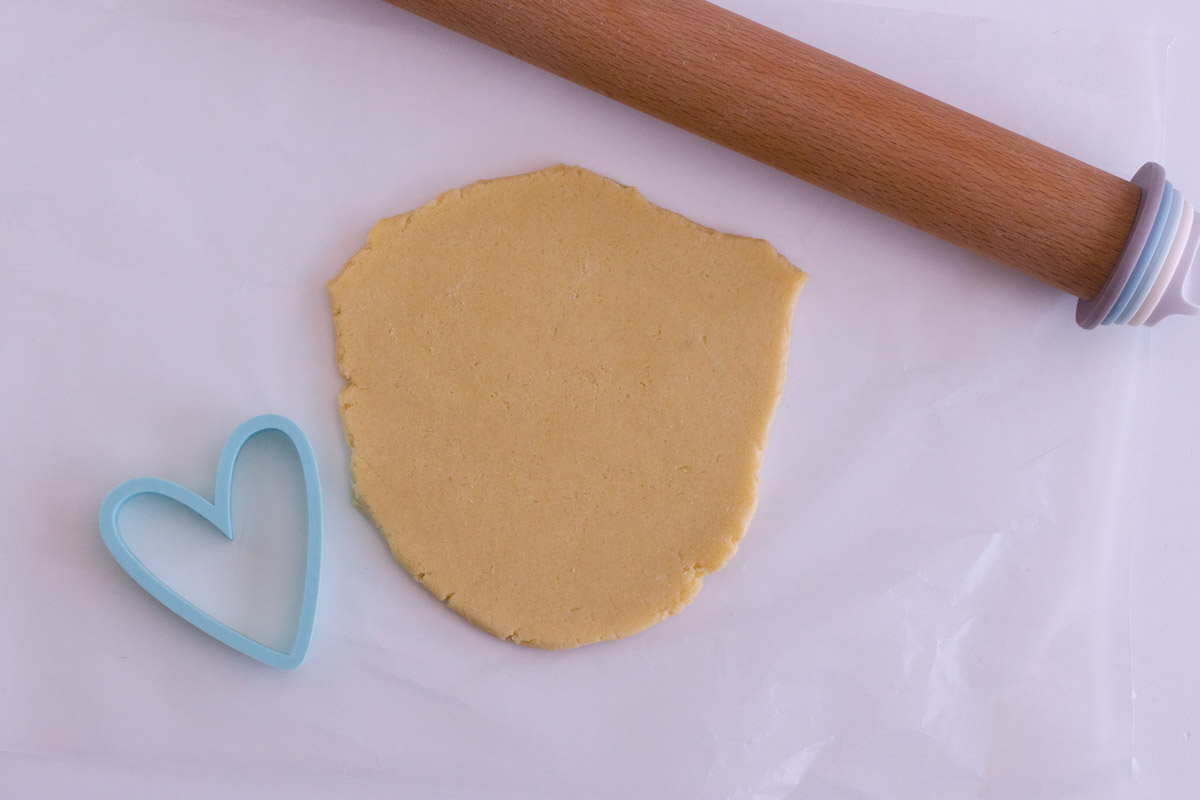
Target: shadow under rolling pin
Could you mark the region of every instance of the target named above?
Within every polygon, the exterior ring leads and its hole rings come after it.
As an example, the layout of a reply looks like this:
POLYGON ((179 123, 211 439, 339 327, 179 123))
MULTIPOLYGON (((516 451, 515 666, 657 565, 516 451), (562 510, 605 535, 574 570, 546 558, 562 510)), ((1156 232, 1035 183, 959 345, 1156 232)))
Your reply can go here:
POLYGON ((1154 324, 1173 314, 1200 315, 1200 277, 1191 278, 1200 245, 1200 215, 1167 180, 1162 166, 1147 163, 1131 183, 702 0, 388 0, 398 6, 532 64, 1079 297, 1077 320, 1085 329, 1113 323, 1154 324))

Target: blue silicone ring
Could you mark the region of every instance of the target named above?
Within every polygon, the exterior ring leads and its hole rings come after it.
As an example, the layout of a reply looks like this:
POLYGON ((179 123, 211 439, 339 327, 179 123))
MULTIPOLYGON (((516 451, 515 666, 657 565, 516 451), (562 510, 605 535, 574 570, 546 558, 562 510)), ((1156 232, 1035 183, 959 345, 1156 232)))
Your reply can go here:
POLYGON ((1184 201, 1182 194, 1178 189, 1172 189, 1170 214, 1164 234, 1155 251, 1150 264, 1140 282, 1135 293, 1125 309, 1116 320, 1116 324, 1126 324, 1135 316, 1153 287, 1166 262, 1183 219, 1184 201))
POLYGON ((1172 205, 1173 187, 1170 181, 1166 181, 1162 197, 1153 226, 1139 258, 1129 278, 1125 284, 1112 308, 1102 321, 1103 325, 1112 325, 1126 309, 1137 290, 1164 236, 1170 216, 1170 210, 1172 205))

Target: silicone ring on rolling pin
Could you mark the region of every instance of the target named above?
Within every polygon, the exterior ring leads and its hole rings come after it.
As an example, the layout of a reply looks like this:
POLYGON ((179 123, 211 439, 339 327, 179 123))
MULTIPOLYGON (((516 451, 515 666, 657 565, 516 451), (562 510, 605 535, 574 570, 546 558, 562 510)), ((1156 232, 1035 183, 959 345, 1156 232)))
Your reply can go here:
MULTIPOLYGON (((1177 225, 1174 236, 1187 229, 1190 237, 1179 250, 1171 239, 1164 250, 1182 254, 1166 288, 1156 285, 1157 247, 1142 261, 1164 199, 1165 175, 1160 165, 1148 165, 1130 182, 702 0, 387 0, 393 4, 555 74, 1081 298, 1076 318, 1085 329, 1126 318, 1152 325, 1171 314, 1200 314, 1200 268, 1195 265, 1200 245, 1200 225, 1177 225), (1158 298, 1154 309, 1128 308, 1158 298)), ((1171 234, 1166 220, 1157 228, 1160 239, 1171 234)))
POLYGON ((1129 324, 1139 326, 1145 324, 1156 309, 1167 288, 1171 283, 1175 272, 1183 262, 1186 249, 1192 235, 1191 229, 1197 218, 1194 208, 1191 203, 1184 201, 1180 230, 1164 265, 1142 306, 1129 324))
POLYGON ((1118 320, 1136 326, 1144 323, 1152 326, 1172 315, 1200 315, 1200 290, 1191 274, 1197 263, 1196 212, 1170 184, 1161 165, 1152 162, 1145 165, 1132 180, 1142 191, 1137 214, 1126 244, 1108 279, 1094 299, 1079 302, 1076 319, 1081 326, 1088 329, 1118 321, 1112 313, 1123 296, 1141 303, 1131 314, 1127 308, 1118 320), (1175 225, 1169 225, 1177 201, 1193 215, 1191 223, 1183 224, 1182 213, 1174 219, 1175 225), (1156 286, 1162 267, 1159 257, 1172 265, 1165 288, 1156 286), (1151 282, 1150 288, 1142 287, 1141 282, 1151 282))
MULTIPOLYGON (((1132 287, 1128 285, 1121 295, 1130 295, 1117 317, 1111 321, 1117 325, 1132 324, 1132 320, 1145 304, 1174 247, 1176 238, 1183 220, 1185 203, 1179 190, 1172 187, 1169 180, 1166 185, 1170 188, 1171 202, 1163 237, 1153 255, 1143 276, 1137 280, 1131 278, 1132 287)), ((1104 322, 1108 323, 1115 312, 1115 308, 1104 322)), ((1160 209, 1160 217, 1164 211, 1160 209)))

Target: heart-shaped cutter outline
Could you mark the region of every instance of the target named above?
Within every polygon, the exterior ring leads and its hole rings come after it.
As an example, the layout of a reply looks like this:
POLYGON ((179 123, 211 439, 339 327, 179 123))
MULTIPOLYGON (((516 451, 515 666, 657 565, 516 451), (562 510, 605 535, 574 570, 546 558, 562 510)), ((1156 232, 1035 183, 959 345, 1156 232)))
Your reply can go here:
POLYGON ((114 558, 129 575, 150 594, 183 619, 228 646, 271 666, 294 670, 304 660, 311 640, 319 583, 322 519, 320 485, 315 457, 309 441, 297 425, 285 417, 269 414, 254 417, 237 427, 223 447, 216 475, 214 502, 210 503, 196 493, 173 482, 158 478, 136 478, 121 484, 106 497, 100 512, 100 526, 103 541, 114 558), (256 434, 275 430, 288 437, 296 451, 303 471, 307 500, 307 525, 308 529, 305 580, 301 611, 296 635, 290 651, 276 650, 242 634, 203 611, 170 588, 135 556, 121 536, 117 518, 122 506, 132 498, 147 494, 161 495, 178 503, 199 515, 230 540, 234 539, 232 524, 232 478, 237 459, 245 444, 256 434))

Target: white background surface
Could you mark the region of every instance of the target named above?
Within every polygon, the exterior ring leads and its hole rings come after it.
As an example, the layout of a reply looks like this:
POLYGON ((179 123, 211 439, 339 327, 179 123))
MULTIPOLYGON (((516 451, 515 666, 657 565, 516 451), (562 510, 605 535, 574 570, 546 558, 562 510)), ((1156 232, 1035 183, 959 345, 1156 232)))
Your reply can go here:
MULTIPOLYGON (((191 2, 0 4, 0 401, 0 544, 0 794, 121 796, 230 790, 297 796, 1191 797, 1200 781, 1197 615, 1194 469, 1200 432, 1191 354, 1200 326, 1175 319, 1152 331, 1078 331, 1067 298, 370 0, 342 3, 191 2), (560 161, 577 162, 642 188, 651 200, 719 228, 765 237, 812 274, 797 314, 788 390, 772 435, 759 513, 738 557, 682 615, 629 641, 550 656, 495 642, 459 621, 405 577, 349 502, 324 286, 377 217, 410 209, 445 188, 560 161), (104 493, 128 476, 156 473, 205 492, 223 438, 246 416, 274 409, 306 428, 320 459, 327 508, 324 589, 309 661, 293 675, 262 669, 178 623, 121 574, 100 545, 94 517, 104 493)), ((910 0, 883 8, 743 0, 730 7, 1125 176, 1155 158, 1188 196, 1200 195, 1200 164, 1190 146, 1200 132, 1200 12, 1184 0, 1121 4, 910 0)))

